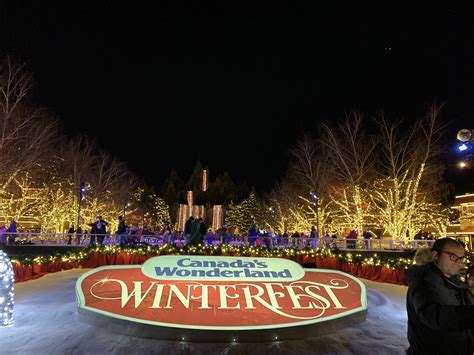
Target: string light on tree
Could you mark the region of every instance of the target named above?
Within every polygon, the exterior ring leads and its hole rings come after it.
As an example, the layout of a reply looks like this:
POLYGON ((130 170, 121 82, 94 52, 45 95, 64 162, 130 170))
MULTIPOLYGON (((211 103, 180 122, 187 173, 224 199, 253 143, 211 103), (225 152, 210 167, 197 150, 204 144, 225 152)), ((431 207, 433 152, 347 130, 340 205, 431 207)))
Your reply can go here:
POLYGON ((9 258, 4 252, 0 250, 0 326, 7 326, 13 324, 13 316, 14 294, 14 276, 12 264, 9 258))
POLYGON ((253 191, 252 191, 247 199, 243 200, 240 204, 234 205, 230 205, 226 217, 226 223, 242 231, 247 231, 251 227, 254 222, 258 225, 264 225, 262 209, 261 208, 262 203, 253 191))
POLYGON ((161 230, 162 229, 167 225, 165 224, 170 224, 171 220, 169 212, 169 207, 165 202, 163 198, 157 197, 156 197, 155 201, 154 212, 153 210, 155 217, 156 221, 155 222, 157 228, 161 230))

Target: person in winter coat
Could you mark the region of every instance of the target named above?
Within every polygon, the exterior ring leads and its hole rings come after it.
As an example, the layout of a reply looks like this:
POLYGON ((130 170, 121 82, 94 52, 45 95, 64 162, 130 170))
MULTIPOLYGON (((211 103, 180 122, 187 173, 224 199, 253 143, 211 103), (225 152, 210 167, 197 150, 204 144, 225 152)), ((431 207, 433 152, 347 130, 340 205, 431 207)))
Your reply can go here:
POLYGON ((104 240, 106 236, 107 232, 107 228, 108 222, 105 221, 101 218, 103 217, 99 215, 96 224, 96 228, 98 236, 97 235, 97 240, 99 244, 104 244, 104 240))
POLYGON ((0 243, 5 244, 6 242, 6 237, 7 239, 6 235, 7 229, 5 225, 3 223, 0 227, 0 243))
POLYGON ((191 228, 192 224, 194 221, 194 217, 190 216, 188 220, 186 221, 184 229, 184 244, 186 245, 188 244, 191 237, 191 228))
POLYGON ((194 220, 191 225, 191 232, 190 239, 187 245, 193 246, 197 246, 201 241, 200 223, 199 219, 194 219, 194 220))
POLYGON ((199 226, 201 238, 202 241, 207 232, 207 227, 202 218, 199 218, 199 226))
POLYGON ((82 234, 82 228, 79 226, 76 231, 76 245, 80 245, 81 244, 82 234))
POLYGON ((8 244, 14 244, 16 237, 17 229, 16 222, 14 219, 10 219, 10 224, 7 230, 7 233, 11 233, 13 234, 8 234, 8 244))
POLYGON ((228 241, 227 226, 224 224, 220 230, 219 233, 221 243, 229 243, 230 241, 229 239, 228 241))
POLYGON ((311 245, 313 248, 317 248, 318 247, 319 237, 319 232, 314 225, 313 227, 312 225, 310 236, 311 241, 311 245))
POLYGON ((248 233, 248 242, 250 246, 255 245, 257 237, 257 228, 255 223, 253 223, 253 224, 249 230, 248 233))
POLYGON ((126 243, 126 237, 127 226, 123 217, 124 216, 119 216, 118 219, 118 224, 116 234, 120 246, 124 246, 126 243))
POLYGON ((99 244, 103 244, 104 239, 107 232, 106 227, 108 224, 108 222, 104 221, 100 215, 99 215, 96 222, 90 224, 88 225, 92 228, 91 229, 90 235, 91 233, 90 245, 96 244, 96 237, 99 244))
POLYGON ((73 223, 72 225, 69 229, 67 233, 68 235, 68 240, 67 245, 71 245, 73 236, 74 232, 75 234, 75 229, 73 223))
POLYGON ((473 348, 471 331, 474 327, 474 306, 467 303, 467 286, 459 280, 456 276, 465 265, 465 251, 462 245, 454 239, 446 238, 440 238, 434 243, 432 249, 426 249, 418 253, 415 257, 415 264, 406 270, 405 277, 408 283, 407 302, 408 326, 408 339, 410 346, 406 354, 473 354, 473 348))

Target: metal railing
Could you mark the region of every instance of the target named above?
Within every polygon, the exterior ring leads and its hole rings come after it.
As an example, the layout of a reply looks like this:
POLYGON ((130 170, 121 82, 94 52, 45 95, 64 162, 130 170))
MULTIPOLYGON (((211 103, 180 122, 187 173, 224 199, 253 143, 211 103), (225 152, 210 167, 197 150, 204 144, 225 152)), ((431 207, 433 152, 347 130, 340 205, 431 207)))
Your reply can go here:
MULTIPOLYGON (((206 245, 217 245, 226 244, 234 246, 261 246, 271 248, 286 248, 290 247, 301 248, 315 247, 362 250, 397 250, 414 249, 433 246, 434 240, 416 240, 398 241, 391 239, 381 239, 311 238, 302 237, 296 238, 289 237, 285 238, 277 236, 273 237, 226 236, 210 235, 204 235, 200 243, 206 245)), ((180 247, 185 245, 185 238, 183 233, 137 235, 129 234, 89 234, 47 233, 28 233, 8 233, 0 235, 0 245, 28 245, 51 246, 87 246, 93 244, 116 245, 124 244, 129 245, 140 243, 155 246, 170 244, 180 247)))

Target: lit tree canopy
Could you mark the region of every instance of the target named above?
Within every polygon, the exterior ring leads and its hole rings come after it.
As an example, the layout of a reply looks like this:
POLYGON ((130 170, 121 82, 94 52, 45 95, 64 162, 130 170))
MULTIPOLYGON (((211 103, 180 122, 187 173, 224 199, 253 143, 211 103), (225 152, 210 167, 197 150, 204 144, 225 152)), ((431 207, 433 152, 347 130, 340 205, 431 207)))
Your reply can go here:
POLYGON ((261 227, 265 226, 264 216, 265 206, 256 194, 255 190, 252 190, 248 198, 244 200, 238 204, 234 204, 230 205, 226 215, 226 223, 230 225, 233 228, 243 233, 248 231, 254 222, 261 227))
POLYGON ((439 117, 440 107, 432 106, 424 117, 414 121, 410 127, 401 120, 389 120, 382 114, 370 121, 358 112, 354 112, 335 125, 322 124, 320 137, 303 136, 292 151, 293 157, 287 175, 270 194, 271 203, 276 206, 275 210, 282 215, 272 222, 281 229, 302 228, 309 229, 317 218, 322 231, 341 233, 349 229, 377 228, 387 235, 400 240, 411 238, 422 229, 429 227, 441 235, 445 232, 448 221, 446 203, 447 188, 442 178, 442 166, 438 158, 442 150, 441 139, 444 129, 439 117), (314 199, 310 198, 309 191, 318 196, 318 213, 314 199), (370 132, 364 128, 370 126, 370 132))
MULTIPOLYGON (((71 139, 64 136, 60 130, 58 122, 47 110, 34 106, 30 98, 34 84, 26 64, 7 56, 0 59, 0 157, 0 212, 5 222, 11 217, 18 220, 35 219, 43 231, 60 232, 77 220, 79 186, 83 181, 88 183, 89 188, 82 203, 81 222, 83 229, 99 214, 110 219, 116 219, 124 200, 135 190, 138 180, 134 174, 130 172, 124 164, 97 148, 96 144, 82 137, 71 139)), ((19 230, 23 229, 20 222, 19 230)))

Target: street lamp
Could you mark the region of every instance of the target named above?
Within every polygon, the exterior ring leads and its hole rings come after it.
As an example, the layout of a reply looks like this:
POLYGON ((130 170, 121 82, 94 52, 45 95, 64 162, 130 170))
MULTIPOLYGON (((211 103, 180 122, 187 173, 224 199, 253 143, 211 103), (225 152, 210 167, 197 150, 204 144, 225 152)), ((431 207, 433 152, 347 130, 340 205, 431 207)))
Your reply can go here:
POLYGON ((269 207, 269 211, 274 219, 275 216, 275 212, 273 208, 274 207, 269 207))
POLYGON ((130 204, 131 203, 127 202, 124 204, 123 217, 125 221, 125 216, 127 208, 131 207, 130 206, 130 204))
POLYGON ((79 190, 79 195, 78 208, 77 227, 78 229, 80 225, 80 220, 81 204, 82 200, 86 197, 84 195, 87 190, 86 182, 81 182, 79 190))
POLYGON ((457 134, 457 139, 462 142, 474 141, 474 130, 466 129, 461 129, 457 134))
POLYGON ((465 151, 469 149, 469 146, 464 143, 462 144, 459 146, 458 145, 458 150, 461 152, 465 151))
POLYGON ((311 191, 310 192, 311 197, 314 199, 313 205, 314 204, 316 208, 316 225, 318 238, 320 237, 319 220, 319 198, 315 192, 311 191))
MULTIPOLYGON (((474 130, 468 129, 461 129, 457 134, 457 139, 462 143, 457 146, 457 152, 463 155, 463 159, 466 160, 472 159, 474 156, 473 152, 474 140, 474 130)), ((469 165, 467 161, 462 161, 459 163, 459 167, 462 168, 468 167, 469 165)))

